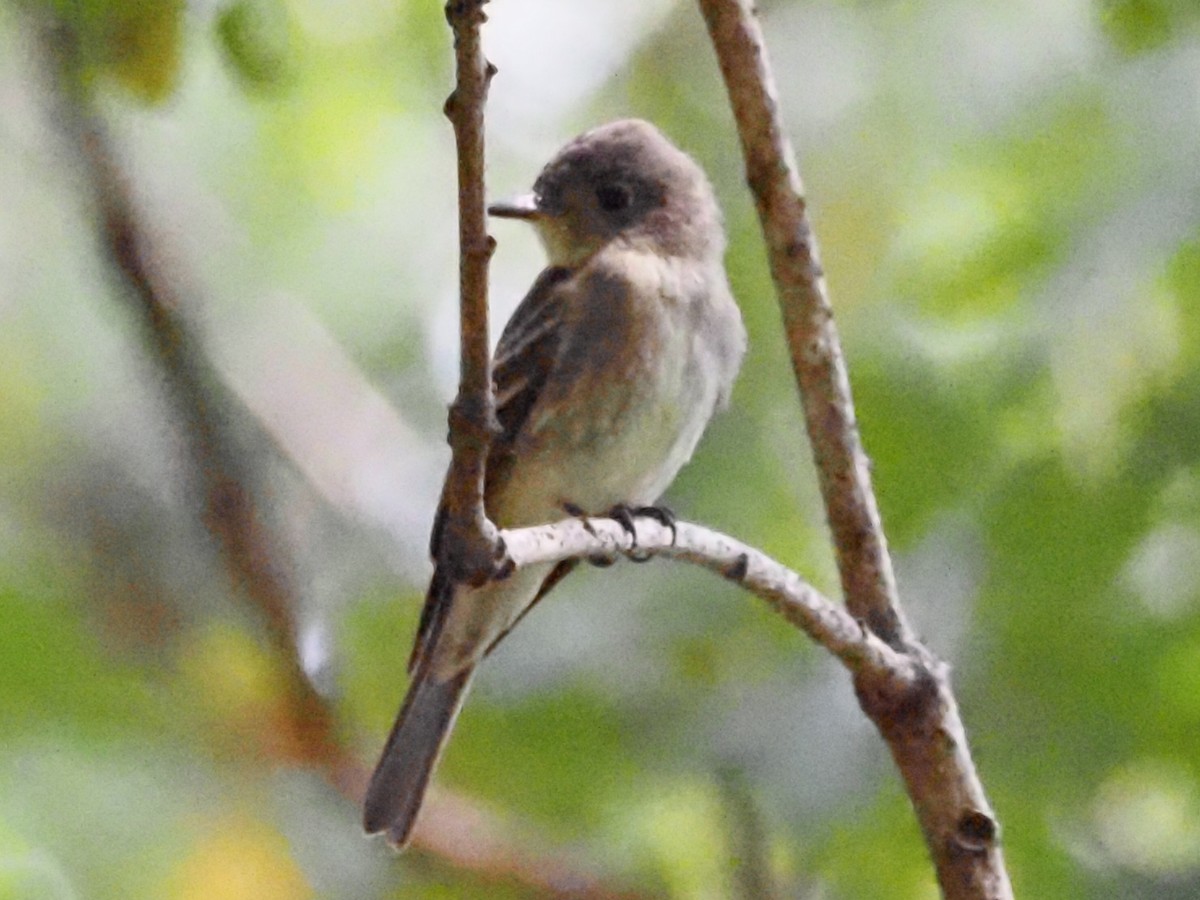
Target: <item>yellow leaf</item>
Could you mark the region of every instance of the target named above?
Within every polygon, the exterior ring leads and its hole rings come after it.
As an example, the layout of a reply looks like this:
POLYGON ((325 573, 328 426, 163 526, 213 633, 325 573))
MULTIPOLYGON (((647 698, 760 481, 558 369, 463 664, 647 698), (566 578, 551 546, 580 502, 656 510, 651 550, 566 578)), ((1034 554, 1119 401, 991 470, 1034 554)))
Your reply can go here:
POLYGON ((165 0, 161 2, 122 5, 113 10, 105 29, 105 69, 124 87, 144 102, 157 104, 171 95, 177 80, 183 43, 182 26, 183 5, 177 0, 165 0))
POLYGON ((206 832, 170 875, 164 894, 170 900, 305 900, 314 896, 312 888, 291 855, 283 835, 261 822, 240 815, 223 818, 209 823, 206 832))

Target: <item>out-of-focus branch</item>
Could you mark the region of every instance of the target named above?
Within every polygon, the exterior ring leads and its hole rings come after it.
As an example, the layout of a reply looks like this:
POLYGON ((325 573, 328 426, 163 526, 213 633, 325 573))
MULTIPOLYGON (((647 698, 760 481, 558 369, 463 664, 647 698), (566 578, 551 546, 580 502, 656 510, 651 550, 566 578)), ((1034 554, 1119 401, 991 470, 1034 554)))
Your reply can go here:
POLYGON ((348 776, 329 709, 303 673, 295 648, 295 598, 286 561, 248 486, 250 482, 229 429, 230 399, 222 393, 182 310, 185 302, 175 281, 166 274, 149 234, 139 219, 129 185, 102 123, 93 112, 79 77, 76 44, 70 27, 62 23, 46 27, 41 36, 59 75, 59 112, 66 132, 79 153, 96 205, 99 245, 125 289, 121 292, 138 320, 177 419, 184 429, 185 445, 200 487, 203 524, 217 542, 231 580, 258 612, 275 656, 286 671, 292 744, 309 761, 337 762, 330 771, 339 782, 348 776))
POLYGON ((725 815, 728 852, 733 862, 732 881, 733 885, 732 896, 736 900, 783 900, 783 891, 777 881, 771 865, 769 836, 760 810, 756 806, 745 779, 735 770, 718 771, 718 780, 725 815))
POLYGON ((432 791, 415 831, 411 847, 433 854, 462 871, 481 873, 490 881, 508 880, 539 895, 566 900, 648 900, 650 894, 615 887, 575 867, 567 860, 553 857, 546 853, 524 851, 506 828, 463 797, 437 788, 432 791))
POLYGON ((436 488, 446 469, 437 445, 408 422, 404 414, 381 393, 317 317, 299 299, 277 292, 241 307, 235 315, 216 319, 220 333, 206 342, 206 355, 223 383, 320 498, 348 519, 381 530, 402 554, 396 565, 408 572, 427 563, 425 547, 436 488))
MULTIPOLYGON (((264 621, 270 645, 286 676, 286 709, 292 734, 283 744, 292 748, 297 763, 313 768, 352 803, 360 803, 370 773, 337 735, 334 713, 305 675, 296 649, 294 612, 299 600, 288 576, 291 569, 257 505, 228 423, 238 402, 221 387, 183 310, 187 301, 164 265, 152 233, 140 220, 124 169, 77 78, 74 38, 69 27, 58 23, 37 29, 57 79, 57 112, 67 137, 79 152, 85 176, 95 198, 100 246, 118 278, 140 324, 178 420, 201 487, 204 524, 217 541, 232 582, 264 621)), ((508 836, 503 826, 465 797, 443 791, 432 798, 413 845, 453 866, 487 881, 509 881, 538 895, 586 900, 637 900, 641 895, 622 891, 544 850, 530 850, 508 836)), ((263 727, 278 728, 278 719, 267 718, 263 727)))
POLYGON ((487 517, 483 497, 486 461, 491 441, 499 429, 495 409, 488 327, 488 267, 495 243, 487 233, 485 211, 484 107, 490 81, 496 70, 483 53, 480 31, 486 17, 483 8, 487 0, 449 0, 444 10, 454 36, 456 84, 444 107, 455 133, 458 164, 460 267, 460 389, 450 411, 449 440, 453 456, 443 497, 446 511, 440 537, 440 563, 457 579, 477 583, 493 574, 500 548, 495 527, 487 517))
POLYGON ((948 667, 914 639, 898 604, 893 572, 855 419, 848 378, 792 149, 783 129, 766 48, 752 0, 699 0, 730 98, 765 239, 835 547, 847 610, 901 655, 920 677, 898 679, 864 666, 855 672, 855 685, 862 708, 880 730, 903 777, 936 868, 943 895, 951 900, 1012 898, 1012 891, 1001 853, 998 827, 977 775, 949 681, 948 667))

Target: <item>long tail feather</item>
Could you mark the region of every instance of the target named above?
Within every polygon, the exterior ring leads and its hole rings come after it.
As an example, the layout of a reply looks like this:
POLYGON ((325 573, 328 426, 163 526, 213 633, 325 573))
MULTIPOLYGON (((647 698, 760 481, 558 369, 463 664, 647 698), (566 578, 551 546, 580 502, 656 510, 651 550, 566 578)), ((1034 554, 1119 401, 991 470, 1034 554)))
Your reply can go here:
POLYGON ((427 670, 418 672, 410 687, 366 792, 364 807, 364 828, 369 833, 387 832, 388 841, 400 849, 408 843, 429 782, 463 701, 474 670, 468 669, 446 681, 437 681, 427 670))

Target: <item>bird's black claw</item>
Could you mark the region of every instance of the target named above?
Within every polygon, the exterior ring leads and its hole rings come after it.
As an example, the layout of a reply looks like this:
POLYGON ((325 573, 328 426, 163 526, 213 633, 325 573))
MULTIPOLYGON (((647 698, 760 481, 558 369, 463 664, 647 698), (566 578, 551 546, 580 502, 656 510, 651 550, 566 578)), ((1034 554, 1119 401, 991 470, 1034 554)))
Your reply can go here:
MULTIPOLYGON (((627 504, 622 503, 614 506, 605 513, 605 517, 610 518, 617 522, 630 537, 630 546, 625 552, 626 557, 634 562, 643 563, 651 559, 654 553, 637 553, 638 544, 634 516, 644 516, 653 519, 671 530, 671 543, 674 544, 676 539, 676 517, 671 510, 663 506, 646 506, 632 507, 627 504)), ((568 515, 581 519, 586 530, 594 536, 596 534, 582 508, 573 503, 564 502, 561 506, 568 515)), ((615 557, 608 555, 598 555, 588 558, 589 563, 598 567, 609 567, 615 562, 615 557)))
POLYGON ((749 559, 748 554, 742 553, 738 557, 733 564, 726 568, 723 572, 724 577, 736 583, 741 583, 747 574, 749 559))
POLYGON ((675 544, 677 537, 676 525, 677 519, 673 511, 664 506, 643 506, 633 509, 633 515, 642 516, 656 520, 665 527, 669 528, 671 532, 671 545, 675 544))
POLYGON ((656 506, 645 506, 631 507, 626 504, 619 504, 608 511, 607 516, 617 521, 630 536, 630 548, 624 553, 632 562, 645 563, 653 557, 654 553, 634 552, 638 549, 637 535, 633 519, 637 516, 652 518, 671 530, 673 545, 676 539, 675 514, 666 507, 656 506))
POLYGON ((637 537, 633 519, 635 511, 625 504, 617 504, 606 513, 606 517, 613 519, 629 534, 631 543, 630 549, 637 548, 637 537))

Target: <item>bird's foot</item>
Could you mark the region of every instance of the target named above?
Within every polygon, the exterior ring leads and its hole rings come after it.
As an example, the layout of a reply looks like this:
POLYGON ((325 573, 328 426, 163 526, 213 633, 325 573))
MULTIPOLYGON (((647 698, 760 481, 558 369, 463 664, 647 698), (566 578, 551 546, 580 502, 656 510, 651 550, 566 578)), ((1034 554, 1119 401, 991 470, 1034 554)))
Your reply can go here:
POLYGON ((634 515, 652 518, 671 531, 671 545, 675 544, 677 537, 677 532, 676 528, 677 518, 673 511, 666 506, 658 505, 639 506, 633 510, 634 515))
POLYGON ((606 515, 618 522, 630 536, 630 549, 625 553, 632 562, 647 562, 654 554, 636 552, 638 547, 636 531, 633 520, 635 516, 642 516, 654 519, 672 531, 672 545, 676 538, 675 522, 676 518, 672 511, 662 506, 644 506, 632 507, 626 504, 616 504, 606 515))
POLYGON ((605 513, 605 517, 610 518, 617 522, 630 537, 630 549, 637 548, 637 537, 633 517, 636 513, 628 504, 617 504, 605 513))

